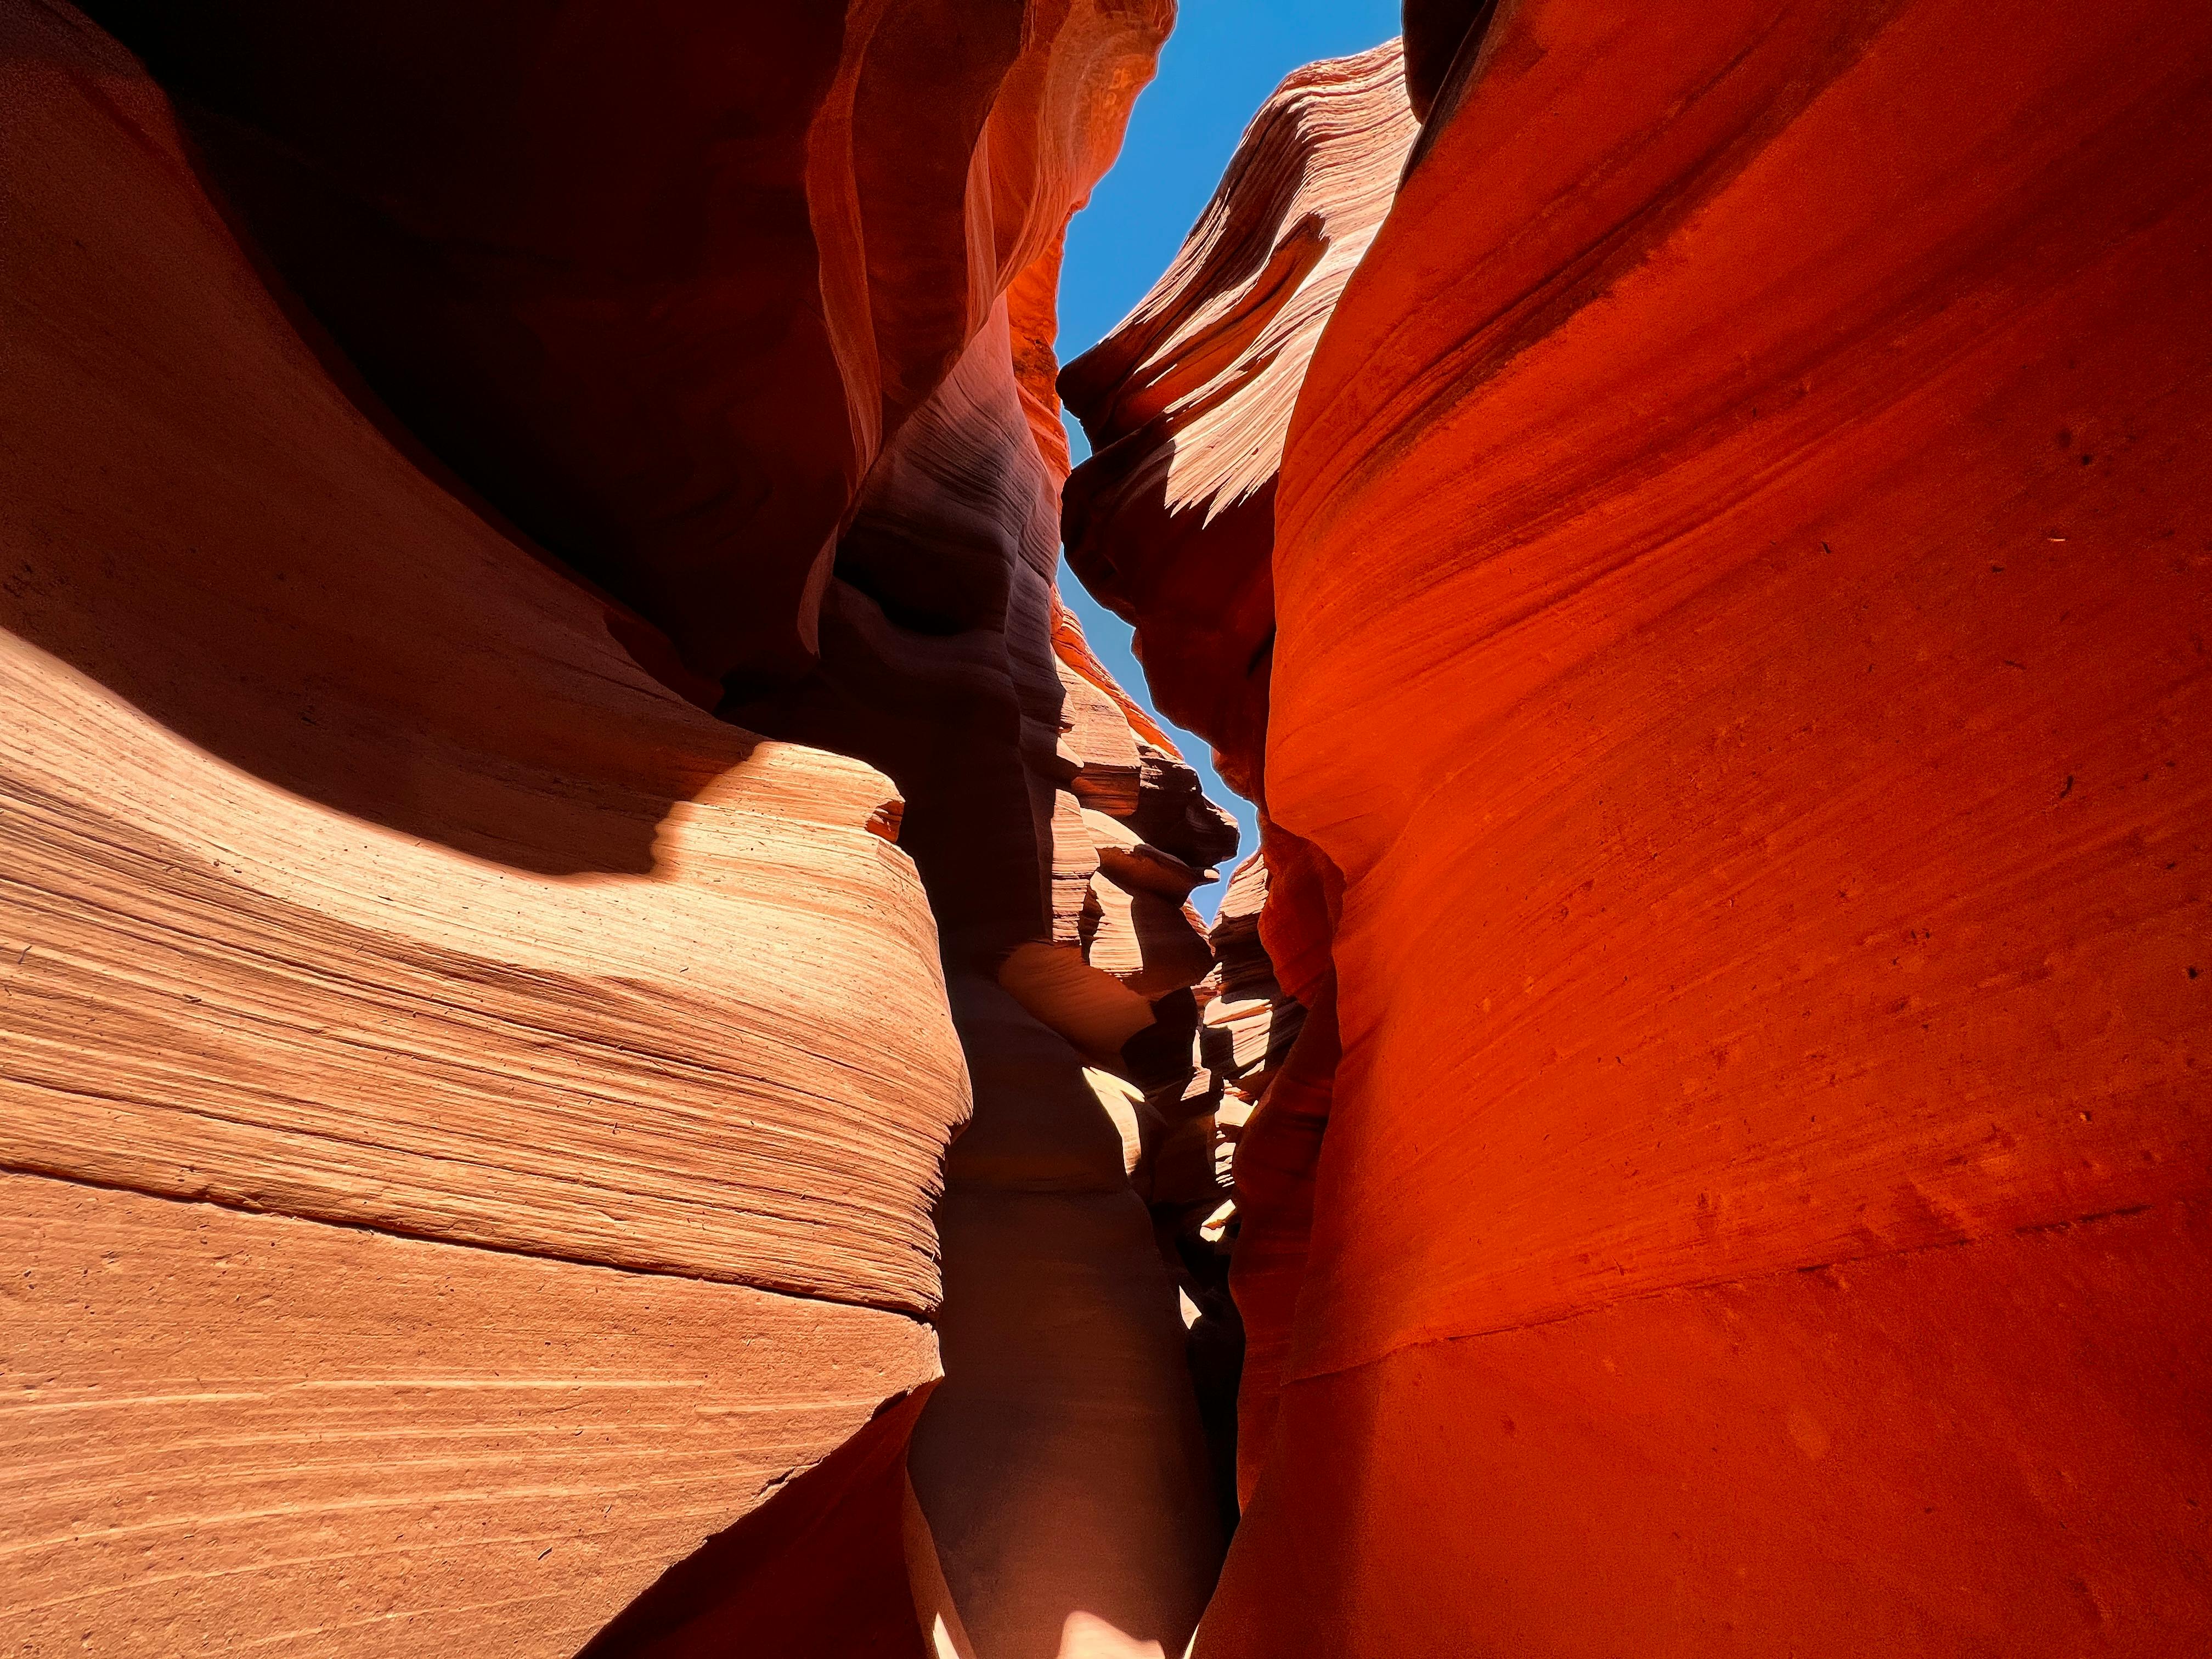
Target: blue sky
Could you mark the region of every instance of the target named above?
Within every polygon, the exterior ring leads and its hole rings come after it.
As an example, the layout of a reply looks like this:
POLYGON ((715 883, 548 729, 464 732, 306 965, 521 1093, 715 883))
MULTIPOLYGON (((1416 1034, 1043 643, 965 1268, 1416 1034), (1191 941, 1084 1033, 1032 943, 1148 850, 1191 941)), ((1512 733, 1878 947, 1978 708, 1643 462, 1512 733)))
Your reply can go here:
MULTIPOLYGON (((1248 120, 1289 70, 1312 60, 1365 50, 1400 33, 1400 0, 1183 0, 1179 21, 1163 53, 1158 77, 1137 100, 1121 157, 1070 228, 1060 293, 1059 356, 1068 362, 1111 331, 1165 269, 1216 185, 1248 120)), ((1150 705, 1125 624, 1092 600, 1063 564, 1061 588, 1101 659, 1133 694, 1150 705)), ((1257 843, 1253 810, 1214 776, 1205 742, 1176 731, 1178 743, 1206 781, 1208 794, 1239 817, 1247 853, 1257 843)), ((1193 896, 1201 914, 1212 915, 1220 896, 1217 886, 1193 896)), ((1077 459, 1089 453, 1079 425, 1068 421, 1077 459)))

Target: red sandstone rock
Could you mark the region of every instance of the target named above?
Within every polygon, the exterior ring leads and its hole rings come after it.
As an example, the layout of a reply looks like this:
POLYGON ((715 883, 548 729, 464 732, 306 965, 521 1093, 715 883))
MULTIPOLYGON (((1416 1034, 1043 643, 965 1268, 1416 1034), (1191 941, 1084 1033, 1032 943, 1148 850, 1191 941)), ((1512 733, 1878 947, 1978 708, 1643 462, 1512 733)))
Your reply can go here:
MULTIPOLYGON (((389 1655, 443 1651, 569 1654, 717 1526, 761 1504, 794 1472, 860 1435, 884 1398, 934 1374, 936 1346, 926 1326, 900 1315, 690 1279, 481 1250, 24 1176, 1 1176, 9 1269, 1 1344, 12 1399, 0 1413, 0 1504, 9 1564, 4 1591, 9 1639, 22 1652, 167 1653, 199 1646, 301 1654, 389 1655)), ((785 1579, 774 1599, 805 1611, 817 1642, 834 1626, 785 1579)))
POLYGON ((1069 564, 1097 596, 1136 627, 1135 648, 1162 711, 1212 741, 1224 779, 1257 799, 1274 614, 1270 573, 1277 470, 1298 386, 1330 310, 1389 207, 1402 156, 1416 130, 1407 106, 1400 50, 1395 40, 1357 57, 1315 64, 1291 75, 1252 121, 1214 198, 1167 273, 1113 334, 1067 367, 1060 385, 1097 452, 1069 480, 1064 512, 1069 564))
POLYGON ((1203 976, 1212 952, 1179 901, 1156 890, 1207 851, 1210 825, 1177 790, 1189 771, 1136 726, 1054 594, 1058 469, 1039 447, 1004 306, 928 403, 902 428, 867 483, 825 599, 821 665, 811 677, 725 710, 758 728, 854 753, 889 770, 907 799, 902 843, 914 849, 939 920, 977 1110, 948 1161, 948 1195, 939 1209, 948 1289, 939 1321, 948 1373, 917 1428, 910 1468, 951 1594, 979 1659, 1057 1652, 1079 1613, 1139 1641, 1182 1650, 1210 1589, 1221 1543, 1172 1286, 1130 1173, 1138 1163, 1091 1075, 1158 1025, 1154 1002, 1203 976))
MULTIPOLYGON (((1242 1355, 1245 1428, 1237 1451, 1249 1468, 1266 1438, 1254 1431, 1285 1353, 1286 1322, 1304 1250, 1304 1209, 1291 1224, 1267 1170, 1287 1125, 1318 1122, 1304 1101, 1334 1064, 1333 1026, 1316 1030, 1306 1069, 1268 1125, 1267 1091, 1297 1036, 1304 1012, 1261 948, 1257 925, 1271 871, 1292 893, 1316 893, 1327 860, 1268 820, 1261 769, 1273 627, 1271 570, 1276 475, 1300 381, 1332 308, 1389 207, 1403 155, 1415 135, 1395 41, 1355 58, 1314 65, 1291 76, 1250 125, 1219 190, 1169 271, 1115 333, 1067 368, 1061 385, 1097 452, 1069 480, 1064 512, 1070 564, 1099 598, 1135 625, 1135 647, 1161 708, 1212 740, 1223 775, 1260 802, 1268 860, 1255 854, 1231 884, 1211 940, 1222 964, 1206 985, 1200 1025, 1186 1063, 1150 1080, 1146 1191, 1164 1236, 1181 1242, 1180 1284, 1192 1317, 1194 1374, 1215 1380, 1224 1417, 1242 1355), (1263 1309, 1260 1345, 1248 1351, 1227 1298, 1220 1257, 1235 1241, 1243 1299, 1263 1309), (1249 1158, 1263 1201, 1255 1237, 1230 1170, 1256 1116, 1264 1127, 1249 1158)), ((1300 952, 1282 951, 1285 978, 1328 1005, 1326 915, 1300 952)))
POLYGON ((348 0, 303 8, 233 0, 179 10, 145 0, 102 0, 90 8, 180 97, 207 155, 281 270, 329 325, 399 418, 532 535, 668 629, 696 669, 761 684, 804 673, 815 654, 817 607, 863 478, 1028 268, 1025 341, 1049 340, 1049 285, 1064 221, 1109 160, 1173 13, 1170 0, 852 0, 843 6, 667 0, 552 8, 348 0))
POLYGON ((289 324, 195 183, 162 99, 115 46, 65 9, 19 1, 4 10, 5 451, 0 927, 7 948, 0 1115, 8 1251, 5 1627, 32 1651, 254 1645, 281 1653, 570 1652, 702 1540, 935 1376, 937 1158, 969 1102, 919 884, 884 835, 891 786, 858 762, 758 738, 702 714, 635 665, 653 630, 558 575, 428 479, 360 413, 289 324))
POLYGON ((1450 106, 1440 112, 1435 108, 1441 95, 1455 106, 1455 96, 1471 80, 1478 52, 1498 8, 1496 0, 1406 0, 1403 6, 1405 78, 1410 106, 1416 118, 1423 122, 1449 119, 1450 106))
MULTIPOLYGON (((1164 711, 1209 738, 1224 776, 1259 801, 1268 860, 1255 854, 1231 884, 1211 940, 1222 964, 1203 987, 1199 1030, 1183 1062, 1148 1080, 1146 1171, 1157 1225, 1181 1252, 1179 1284, 1191 1313, 1193 1369, 1227 1418, 1241 1362, 1245 1424, 1237 1457, 1249 1466, 1265 1439, 1252 1433, 1284 1355, 1285 1322, 1303 1257, 1304 1210, 1291 1227, 1265 1171, 1282 1124, 1317 1121, 1298 1103, 1334 1060, 1310 1063, 1252 1154, 1263 1200, 1258 1235, 1249 1239, 1230 1169, 1298 1033, 1304 1009, 1279 981, 1257 933, 1271 871, 1296 894, 1314 890, 1326 860, 1268 820, 1261 767, 1274 626, 1271 569, 1276 475, 1298 388, 1331 309, 1389 207, 1404 155, 1414 137, 1398 42, 1293 73, 1253 120, 1218 191, 1168 272, 1121 325, 1062 375, 1062 387, 1096 451, 1069 480, 1063 514, 1070 564, 1097 595, 1131 623, 1152 691, 1164 711), (1274 1310, 1249 1352, 1226 1294, 1222 1255, 1236 1243, 1243 1299, 1274 1310)), ((1284 975, 1327 1004, 1326 918, 1284 975)), ((1308 1049, 1334 1040, 1325 1020, 1308 1049)), ((1221 1480, 1237 1484, 1224 1449, 1221 1480)))
MULTIPOLYGON (((2212 168, 2179 135, 2212 116, 2212 17, 2126 3, 2094 14, 1934 0, 1876 8, 1733 3, 1669 13, 1534 0, 1443 54, 1455 7, 1424 8, 1415 101, 1436 103, 1408 178, 1314 350, 1283 453, 1273 546, 1276 637, 1265 780, 1277 878, 1264 928, 1282 976, 1314 1010, 1238 1150, 1245 1511, 1199 1655, 2170 1654, 2212 1644, 2212 1455, 2199 1382, 2212 1349, 2205 1248, 2206 837, 2212 814, 2212 529, 2202 523, 2212 394, 2203 368, 2212 168)), ((1147 501, 1070 520, 1104 546, 1147 501)), ((1224 573, 1249 568, 1250 537, 1223 532, 1224 573)), ((1142 626, 1162 610, 1116 586, 1142 626)))
POLYGON ((129 1191, 52 1229, 39 1218, 76 1188, 28 1181, 15 1254, 32 1266, 8 1368, 53 1390, 144 1400, 212 1377, 268 1419, 269 1451, 149 1471, 176 1413, 95 1419, 71 1446, 173 1533, 153 1578, 70 1516, 76 1490, 31 1468, 21 1515, 35 1642, 48 1622, 329 1650, 568 1650, 604 1623, 590 1652, 895 1652, 933 1638, 982 1659, 1054 1646, 1184 1646, 1219 1553, 1174 1297, 1114 1121, 1128 1092, 993 984, 1020 951, 1065 958, 1030 1009, 1079 1036, 1081 1002, 1110 990, 1115 1027, 1085 1048, 1105 1064, 1213 959, 1181 897, 1235 842, 1159 731, 1102 672, 1051 589, 1062 450, 1051 395, 1051 283, 1066 213, 1104 163, 1167 20, 1158 6, 1003 8, 951 32, 919 5, 860 7, 840 40, 811 19, 575 12, 421 44, 415 11, 207 9, 187 36, 151 11, 106 6, 192 100, 198 155, 386 398, 477 489, 680 632, 695 662, 786 684, 738 708, 896 775, 706 720, 629 661, 713 702, 637 614, 593 598, 393 453, 291 331, 192 181, 161 96, 88 27, 19 0, 11 27, 11 316, 13 629, 12 872, 29 872, 9 1010, 8 1161, 129 1191), (418 1420, 429 1458, 385 1459, 367 1510, 357 1464, 303 1461, 305 1390, 330 1380, 369 1443, 418 1420), (54 1291, 100 1249, 142 1261, 171 1325, 90 1366, 120 1307, 54 1291), (945 1017, 940 940, 982 1109, 931 1229, 937 1154, 969 1095, 945 1017), (619 1518, 528 1502, 584 1432, 619 1518), (941 1238, 952 1381, 921 1429, 916 1505, 902 1463, 930 1378, 941 1238), (665 1309, 669 1336, 607 1386, 574 1358, 665 1309), (197 1498, 211 1486, 284 1504, 210 1553, 197 1498), (357 1291, 322 1316, 225 1316, 226 1296, 278 1308, 343 1275, 357 1291), (745 1395, 708 1441, 657 1400, 745 1395), (284 1213, 215 1233, 179 1196, 284 1213), (352 1526, 341 1547, 296 1563, 295 1526, 352 1526), (440 1498, 448 1455, 472 1458, 476 1507, 440 1498), (562 1401, 511 1410, 483 1368, 562 1401), (775 143, 701 147, 739 112, 775 143), (383 1529, 441 1557, 422 1574, 383 1529))
POLYGON ((1181 897, 1235 842, 1161 732, 1099 668, 1053 592, 1060 447, 1049 347, 1060 226, 1109 157, 1168 19, 1164 3, 999 5, 948 20, 919 3, 718 15, 680 4, 500 18, 398 8, 100 7, 185 96, 194 150, 137 66, 64 9, 14 0, 8 30, 6 672, 18 721, 0 737, 9 970, 0 1157, 27 1175, 9 1212, 24 1279, 4 1363, 42 1396, 3 1421, 25 1581, 11 1638, 271 1644, 304 1655, 492 1644, 514 1653, 772 1653, 1182 1650, 1220 1551, 1174 1297, 1115 1122, 1134 1086, 1093 1070, 1164 1018, 1188 1042, 1188 992, 1212 957, 1181 897), (708 717, 657 619, 775 740, 708 717), (247 262, 264 254, 360 364, 389 415, 304 312, 288 318, 247 262), (932 1313, 953 1363, 906 1482, 905 1448, 938 1367, 932 1313), (652 613, 594 596, 479 498, 652 613), (939 1155, 969 1099, 981 1103, 935 1217, 939 1155), (72 1486, 30 1450, 55 1432, 97 1483, 72 1486), (240 247, 191 169, 210 173, 261 246, 240 247), (423 1450, 319 1459, 336 1423, 366 1444, 423 1450), (265 1446, 208 1438, 224 1412, 250 1412, 265 1446), (144 1340, 113 1339, 134 1295, 160 1301, 144 1340), (111 1547, 117 1503, 161 1555, 111 1547), (207 1493, 260 1509, 211 1537, 207 1493), (960 986, 956 1057, 939 952, 960 986), (136 1276, 73 1291, 94 1260, 136 1276))
POLYGON ((1285 1061, 1301 1023, 1299 1004, 1282 988, 1260 936, 1261 920, 1270 887, 1270 872, 1264 854, 1256 853, 1238 867, 1225 891, 1210 937, 1219 963, 1202 1018, 1200 1051, 1206 1066, 1249 1099, 1258 1099, 1273 1072, 1285 1061))
POLYGON ((2141 8, 2026 18, 1973 0, 1626 15, 1581 0, 1412 5, 1402 95, 1387 50, 1292 77, 1167 283, 1069 386, 1109 442, 1070 493, 1080 563, 1135 622, 1164 694, 1266 802, 1265 846, 1207 950, 1180 899, 1230 842, 1164 737, 1100 671, 1051 590, 1060 444, 1049 356, 1060 223, 1104 161, 1166 19, 1159 4, 699 14, 678 3, 526 18, 386 9, 103 7, 192 98, 197 155, 372 380, 472 487, 669 625, 773 741, 713 720, 651 621, 592 594, 379 435, 343 364, 318 365, 198 189, 161 97, 72 13, 7 6, 6 731, 0 1145, 16 1276, 5 1291, 10 1635, 37 1646, 252 1644, 309 1654, 452 1648, 647 1654, 1180 1651, 1218 1553, 1200 1437, 1231 1352, 1210 1245, 1231 1236, 1247 1322, 1238 1540, 1200 1654, 2174 1653, 2212 1640, 2203 1437, 2206 660, 2204 161, 2212 23, 2141 8), (970 1076, 976 1105, 931 1228, 923 1215, 970 1076), (926 1330, 942 1239, 944 1384, 926 1330))

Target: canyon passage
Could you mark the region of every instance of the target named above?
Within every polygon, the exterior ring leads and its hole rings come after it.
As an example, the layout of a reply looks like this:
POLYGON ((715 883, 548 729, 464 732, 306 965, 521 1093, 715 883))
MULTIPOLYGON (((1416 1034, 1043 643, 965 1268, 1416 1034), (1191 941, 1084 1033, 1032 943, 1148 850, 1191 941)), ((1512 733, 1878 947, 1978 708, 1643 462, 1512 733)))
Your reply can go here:
POLYGON ((2212 9, 1966 0, 1404 1, 1356 49, 1296 66, 1258 101, 1182 242, 1120 323, 1060 356, 1091 202, 1181 39, 1237 63, 1245 0, 606 0, 0 1, 0 1627, 11 1654, 403 1659, 1156 1659, 2196 1655, 2212 1632, 2212 9))

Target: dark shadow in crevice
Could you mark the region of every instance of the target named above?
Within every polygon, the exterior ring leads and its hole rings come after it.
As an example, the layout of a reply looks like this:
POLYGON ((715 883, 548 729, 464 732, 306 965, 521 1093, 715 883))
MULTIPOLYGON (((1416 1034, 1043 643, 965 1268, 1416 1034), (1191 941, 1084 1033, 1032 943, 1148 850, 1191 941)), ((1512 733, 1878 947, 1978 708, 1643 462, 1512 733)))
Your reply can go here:
POLYGON ((918 1620, 904 1555, 906 1447, 929 1390, 918 1389, 881 1408, 870 1423, 824 1460, 786 1483, 773 1497, 671 1568, 580 1650, 575 1659, 820 1659, 828 1655, 868 1655, 872 1659, 925 1659, 927 1646, 918 1620))
POLYGON ((629 674, 616 644, 650 675, 696 703, 710 691, 682 673, 657 630, 590 588, 496 518, 392 417, 236 222, 212 182, 177 176, 178 137, 139 95, 108 96, 86 65, 130 87, 137 70, 115 43, 58 7, 43 33, 25 33, 14 48, 52 64, 147 155, 118 197, 88 198, 51 254, 115 272, 87 285, 76 311, 52 302, 13 362, 26 398, 52 398, 10 506, 20 531, 0 575, 0 625, 188 743, 254 778, 356 818, 519 870, 549 875, 650 872, 663 818, 754 752, 750 736, 695 717, 629 674), (160 304, 133 304, 154 275, 142 245, 145 214, 187 227, 160 250, 167 286, 160 304), (235 301, 257 279, 283 320, 235 301), (232 231, 192 220, 203 204, 232 231))
POLYGON ((1406 0, 1403 9, 1405 75, 1409 103, 1416 119, 1425 123, 1443 103, 1442 119, 1448 120, 1463 88, 1464 78, 1498 10, 1498 0, 1406 0))
POLYGON ((821 257, 807 204, 805 135, 828 94, 845 44, 838 9, 657 4, 637 8, 343 0, 307 6, 236 0, 182 8, 157 0, 86 0, 98 21, 142 56, 194 136, 202 176, 217 179, 272 258, 410 430, 542 545, 660 626, 696 668, 793 678, 811 665, 805 615, 818 586, 820 555, 849 502, 854 435, 822 300, 821 257))

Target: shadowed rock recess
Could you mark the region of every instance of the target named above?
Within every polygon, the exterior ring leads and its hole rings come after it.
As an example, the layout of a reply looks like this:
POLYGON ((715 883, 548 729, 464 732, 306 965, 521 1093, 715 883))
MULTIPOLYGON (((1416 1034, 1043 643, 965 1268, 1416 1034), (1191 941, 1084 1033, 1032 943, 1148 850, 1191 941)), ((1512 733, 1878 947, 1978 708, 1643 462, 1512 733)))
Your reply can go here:
POLYGON ((1174 265, 1112 335, 1059 373, 1054 312, 1064 227, 1109 164, 1175 15, 1168 0, 0 3, 0 1626, 14 1654, 973 1659, 2174 1656, 2212 1650, 2212 10, 2146 4, 1407 0, 1405 40, 1294 72, 1261 108, 1174 265), (1133 627, 1152 695, 1261 811, 1211 926, 1187 902, 1237 843, 1164 730, 1103 670, 1054 589, 1061 545, 1077 576, 1133 627), (1070 476, 1061 394, 1095 452, 1070 476))

